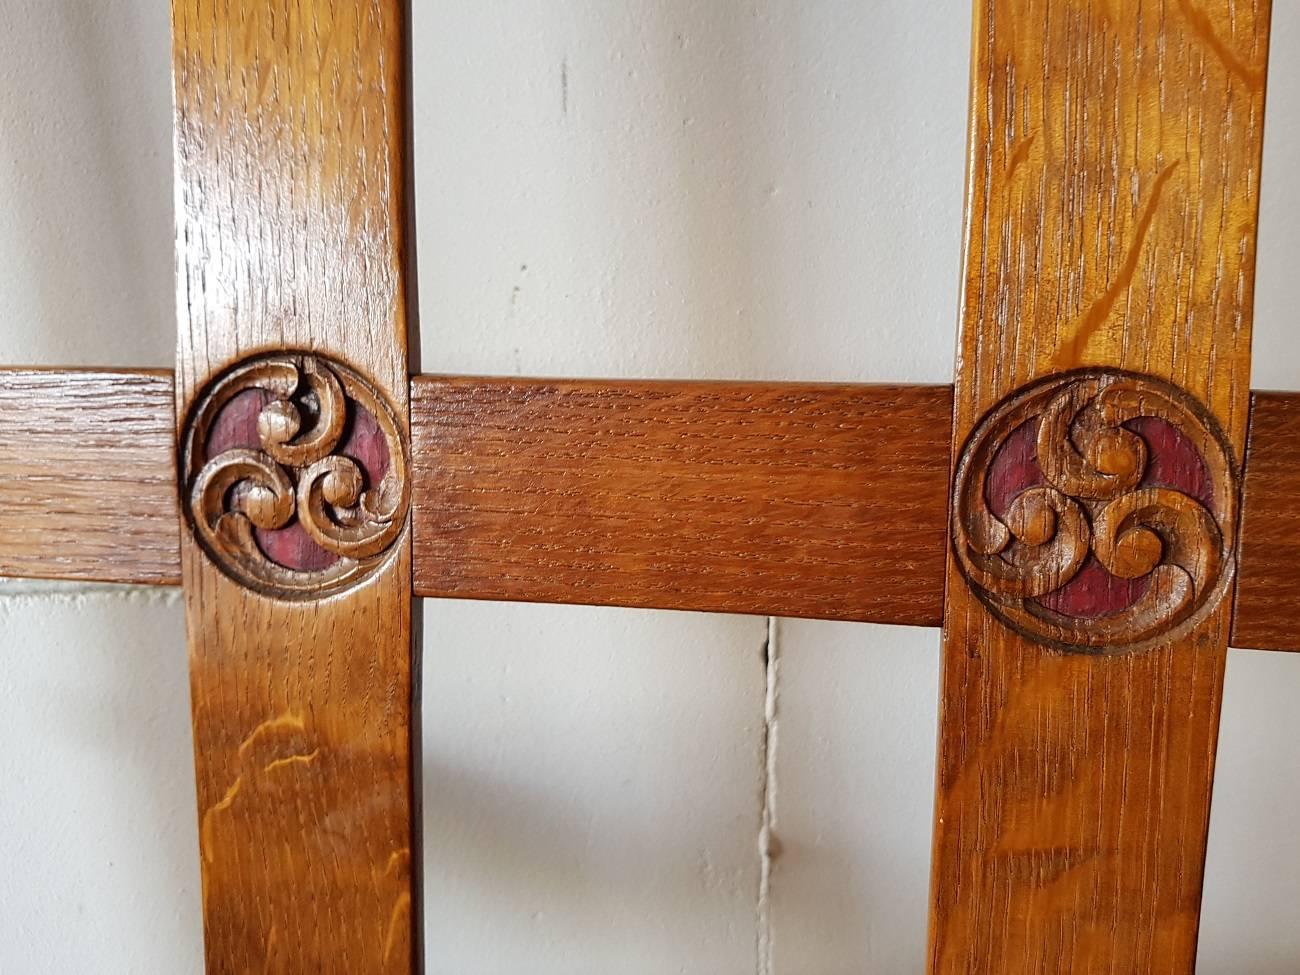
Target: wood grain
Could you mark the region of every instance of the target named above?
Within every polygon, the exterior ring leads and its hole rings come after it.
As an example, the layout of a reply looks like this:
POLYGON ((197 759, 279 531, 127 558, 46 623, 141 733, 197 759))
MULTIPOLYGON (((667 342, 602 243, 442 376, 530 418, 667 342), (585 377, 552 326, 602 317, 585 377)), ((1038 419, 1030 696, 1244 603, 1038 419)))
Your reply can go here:
POLYGON ((0 576, 167 585, 179 584, 178 531, 174 461, 174 391, 170 371, 0 369, 0 576))
MULTIPOLYGON (((976 0, 962 325, 955 389, 954 457, 987 410, 1031 380, 1081 366, 1126 368, 1176 385, 1206 405, 1240 458, 1246 434, 1255 235, 1269 6, 1264 0, 1024 0, 976 0)), ((950 559, 945 618, 929 966, 931 973, 1192 973, 1195 957, 1204 853, 1230 607, 1225 599, 1192 631, 1153 648, 1107 656, 1062 652, 1031 642, 994 619, 950 559)))
POLYGON ((947 473, 945 446, 952 408, 949 388, 786 384, 492 380, 418 377, 412 387, 415 487, 416 593, 425 595, 705 610, 935 625, 940 617, 947 473))
POLYGON ((1238 576, 1233 618, 1232 645, 1243 648, 1300 651, 1300 518, 1300 393, 1257 392, 1253 394, 1245 476, 1238 576))
MULTIPOLYGON (((934 464, 934 452, 951 441, 951 387, 895 387, 733 383, 567 382, 415 376, 412 383, 415 494, 419 501, 413 536, 416 595, 645 606, 932 625, 941 622, 946 466, 934 464), (643 560, 668 547, 657 532, 631 540, 612 530, 600 536, 605 562, 573 587, 553 584, 554 556, 535 539, 558 537, 571 559, 591 550, 576 526, 599 510, 631 527, 654 528, 693 550, 695 559, 684 569, 705 586, 728 565, 756 566, 775 581, 760 598, 746 586, 710 593, 643 560), (782 497, 772 491, 771 465, 742 450, 751 430, 736 417, 753 409, 755 424, 774 418, 753 404, 794 403, 781 452, 812 459, 782 497), (710 521, 735 545, 725 564, 713 565, 720 553, 683 529, 710 521), (661 430, 656 401, 690 405, 678 418, 678 439, 645 446, 661 430), (600 434, 606 399, 622 397, 639 406, 624 412, 621 435, 600 434), (642 477, 645 465, 655 465, 649 493, 605 494, 608 485, 642 477), (497 504, 509 498, 511 531, 492 536, 485 527, 505 517, 497 504), (918 559, 915 538, 936 537, 940 554, 918 559), (839 456, 827 454, 823 431, 844 435, 839 456), (692 496, 659 483, 660 478, 713 491, 692 496), (883 465, 885 480, 906 474, 905 490, 888 489, 877 481, 883 465), (511 462, 518 451, 529 451, 550 467, 511 462), (888 412, 897 401, 908 420, 895 430, 888 412), (559 454, 586 428, 582 451, 559 454), (506 418, 499 414, 519 401, 531 404, 506 418), (458 533, 466 544, 447 544, 443 532, 458 533), (668 586, 646 588, 657 574, 668 586), (620 439, 633 453, 617 453, 620 439), (730 455, 726 467, 710 460, 730 455)), ((0 368, 0 576, 179 586, 180 570, 173 463, 174 397, 171 372, 0 368)), ((1232 646, 1300 652, 1300 637, 1290 621, 1300 614, 1300 551, 1294 543, 1300 506, 1300 394, 1253 393, 1232 646)))
MULTIPOLYGON (((235 582, 212 563, 188 531, 182 540, 182 559, 190 653, 208 973, 283 972, 410 973, 418 969, 415 822, 409 530, 394 547, 390 561, 362 584, 323 601, 274 599, 235 582)), ((256 352, 296 350, 329 355, 362 375, 387 399, 406 433, 408 380, 403 268, 403 4, 395 0, 176 0, 173 4, 179 273, 177 402, 182 419, 213 377, 256 352)))

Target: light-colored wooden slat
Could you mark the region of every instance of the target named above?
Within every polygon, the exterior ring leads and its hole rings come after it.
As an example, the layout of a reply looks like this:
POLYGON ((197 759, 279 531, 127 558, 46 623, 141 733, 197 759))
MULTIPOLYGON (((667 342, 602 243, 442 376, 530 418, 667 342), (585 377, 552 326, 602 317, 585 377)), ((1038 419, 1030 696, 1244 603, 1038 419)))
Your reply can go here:
POLYGON ((418 377, 412 385, 415 488, 416 592, 425 595, 705 610, 935 625, 941 614, 947 463, 942 444, 951 416, 950 388, 789 384, 491 380, 418 377))
MULTIPOLYGON (((1164 380, 1206 404, 1238 458, 1245 447, 1255 238, 1269 7, 1266 0, 1028 0, 1019 4, 977 0, 962 324, 956 377, 954 446, 957 455, 987 411, 1027 382, 1081 366, 1119 367, 1146 374, 1128 405, 1153 410, 1164 380)), ((936 975, 1144 972, 1191 975, 1195 957, 1204 853, 1230 606, 1208 582, 1204 617, 1144 647, 1103 656, 1048 647, 1000 621, 958 570, 966 538, 954 531, 945 619, 929 970, 936 975)), ((1216 467, 1215 436, 1198 442, 1203 462, 1180 461, 1170 469, 1181 478, 1207 475, 1221 491, 1186 506, 1208 518, 1231 544, 1232 473, 1216 467)), ((1134 533, 1119 560, 1132 572, 1146 557, 1179 558, 1209 578, 1219 544, 1178 524, 1166 534, 1186 540, 1188 555, 1134 533)), ((1079 465, 1101 465, 1117 483, 1131 454, 1121 433, 1101 442, 1076 425, 1073 442, 1055 439, 1047 460, 1069 463, 1070 450, 1099 447, 1079 465)), ((1026 539, 1083 537, 1061 517, 1022 522, 1016 530, 1026 539)), ((1138 629, 1136 619, 1095 648, 1112 648, 1138 629)), ((1055 588, 1069 575, 1054 561, 1041 581, 1055 588)), ((1150 584, 1162 599, 1175 592, 1168 577, 1150 584)), ((955 526, 964 526, 960 486, 955 486, 955 526)))
POLYGON ((0 369, 0 576, 167 585, 179 584, 178 533, 174 461, 174 393, 171 373, 163 371, 0 369))
MULTIPOLYGON (((325 598, 286 598, 275 589, 234 581, 188 531, 182 539, 182 563, 190 650, 207 970, 214 975, 272 972, 412 973, 418 967, 415 820, 417 793, 412 747, 414 713, 409 529, 404 529, 380 566, 365 582, 325 598)), ((403 8, 397 0, 174 0, 179 345, 177 411, 185 419, 212 379, 252 353, 290 349, 325 354, 360 374, 389 402, 402 435, 406 433, 408 380, 403 260, 404 179, 403 8)), ((347 416, 348 429, 360 430, 355 394, 345 409, 321 405, 323 417, 347 416)), ((283 415, 272 413, 270 431, 282 431, 283 415)))
POLYGON ((1300 650, 1300 426, 1300 393, 1253 393, 1243 497, 1240 560, 1233 618, 1232 645, 1242 648, 1300 650))

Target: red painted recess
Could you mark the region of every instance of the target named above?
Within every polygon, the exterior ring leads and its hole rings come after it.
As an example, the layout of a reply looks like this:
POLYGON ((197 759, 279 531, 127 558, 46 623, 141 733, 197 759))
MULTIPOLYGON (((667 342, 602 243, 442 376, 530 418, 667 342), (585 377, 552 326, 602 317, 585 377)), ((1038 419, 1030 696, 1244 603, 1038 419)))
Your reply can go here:
MULTIPOLYGON (((1162 487, 1177 490, 1203 503, 1211 512, 1215 509, 1208 468, 1192 441, 1175 426, 1162 418, 1146 416, 1127 421, 1123 426, 1141 437, 1148 447, 1148 462, 1139 488, 1162 487)), ((1077 574, 1063 587, 1034 601, 1043 608, 1076 619, 1096 619, 1122 612, 1139 600, 1149 587, 1150 576, 1128 581, 1112 574, 1091 554, 1077 574)), ((1027 489, 1048 484, 1037 459, 1038 417, 1019 426, 1001 446, 990 465, 986 485, 986 499, 991 513, 1002 519, 1011 502, 1027 489)))
MULTIPOLYGON (((257 425, 258 415, 276 397, 267 390, 249 389, 236 394, 219 412, 210 430, 204 452, 205 462, 231 449, 242 448, 261 450, 257 425)), ((341 439, 331 453, 348 457, 357 463, 364 475, 366 490, 377 485, 387 472, 390 461, 388 446, 378 423, 368 411, 349 400, 349 413, 341 439)), ((316 571, 331 567, 340 557, 325 549, 309 536, 295 515, 284 527, 270 530, 254 528, 254 536, 259 548, 268 559, 286 568, 302 571, 316 571)), ((293 400, 302 415, 305 429, 312 426, 318 413, 318 405, 313 394, 308 393, 293 400)), ((299 472, 287 470, 292 478, 299 472)))

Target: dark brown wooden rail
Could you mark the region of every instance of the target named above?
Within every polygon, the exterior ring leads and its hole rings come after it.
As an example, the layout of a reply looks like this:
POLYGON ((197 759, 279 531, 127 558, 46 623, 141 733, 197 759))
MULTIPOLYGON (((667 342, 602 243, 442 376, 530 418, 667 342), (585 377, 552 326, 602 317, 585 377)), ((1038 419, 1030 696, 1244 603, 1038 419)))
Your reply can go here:
POLYGON ((418 377, 411 388, 415 471, 415 588, 420 595, 583 603, 931 624, 940 618, 948 462, 938 446, 951 412, 950 387, 447 379, 418 377))
MULTIPOLYGON (((414 579, 415 595, 685 609, 927 625, 941 620, 947 469, 939 448, 951 438, 951 387, 635 381, 561 381, 419 376, 411 382, 414 489, 414 579)), ((0 575, 176 586, 179 574, 172 433, 172 378, 167 372, 0 369, 0 575)), ((1254 649, 1300 650, 1300 462, 1300 394, 1256 393, 1253 397, 1233 644, 1254 649)))
POLYGON ((1255 392, 1252 396, 1250 427, 1246 455, 1238 577, 1231 644, 1247 649, 1300 649, 1300 393, 1255 392))

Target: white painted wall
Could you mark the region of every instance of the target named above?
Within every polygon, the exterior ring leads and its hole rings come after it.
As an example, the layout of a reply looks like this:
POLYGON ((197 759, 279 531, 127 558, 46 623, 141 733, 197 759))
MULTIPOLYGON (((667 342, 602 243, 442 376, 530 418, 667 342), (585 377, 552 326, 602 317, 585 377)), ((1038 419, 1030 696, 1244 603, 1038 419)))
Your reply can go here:
MULTIPOLYGON (((414 0, 418 239, 423 370, 524 374, 946 381, 951 375, 957 281, 969 19, 967 1, 655 2, 414 0)), ((426 925, 430 973, 914 973, 922 970, 937 669, 937 632, 850 625, 634 611, 428 601, 425 612, 426 925)), ((169 595, 7 584, 0 599, 0 973, 199 971, 198 888, 181 609, 169 595)), ((5 0, 0 6, 0 363, 170 365, 173 352, 168 11, 158 0, 5 0)), ((1300 967, 1300 707, 1300 657, 1236 653, 1230 658, 1204 920, 1201 975, 1293 975, 1300 967)), ((1294 272, 1300 249, 1300 4, 1276 3, 1257 316, 1256 386, 1300 388, 1294 272)))

